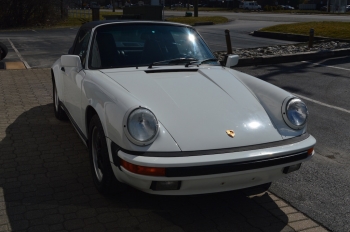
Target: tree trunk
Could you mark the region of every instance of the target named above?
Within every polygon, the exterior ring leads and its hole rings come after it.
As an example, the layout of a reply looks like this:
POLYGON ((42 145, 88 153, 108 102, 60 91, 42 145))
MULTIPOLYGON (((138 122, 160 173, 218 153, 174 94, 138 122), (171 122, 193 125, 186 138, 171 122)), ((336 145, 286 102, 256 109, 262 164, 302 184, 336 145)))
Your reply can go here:
POLYGON ((194 0, 194 17, 198 17, 198 0, 194 0))
POLYGON ((61 14, 61 19, 65 18, 64 17, 64 4, 63 0, 60 0, 61 14))
POLYGON ((112 11, 115 12, 115 0, 111 0, 112 6, 112 11))

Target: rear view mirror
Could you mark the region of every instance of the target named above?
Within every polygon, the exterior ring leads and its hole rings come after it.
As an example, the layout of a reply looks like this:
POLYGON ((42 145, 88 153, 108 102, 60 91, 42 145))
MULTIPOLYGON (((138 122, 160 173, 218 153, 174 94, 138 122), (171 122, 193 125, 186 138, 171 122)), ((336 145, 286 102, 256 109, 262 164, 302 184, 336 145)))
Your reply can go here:
POLYGON ((81 61, 79 56, 75 55, 62 55, 61 58, 61 66, 64 67, 76 67, 80 69, 81 67, 81 61))
POLYGON ((238 64, 239 58, 239 56, 237 55, 228 55, 227 59, 226 64, 225 66, 229 68, 238 64))

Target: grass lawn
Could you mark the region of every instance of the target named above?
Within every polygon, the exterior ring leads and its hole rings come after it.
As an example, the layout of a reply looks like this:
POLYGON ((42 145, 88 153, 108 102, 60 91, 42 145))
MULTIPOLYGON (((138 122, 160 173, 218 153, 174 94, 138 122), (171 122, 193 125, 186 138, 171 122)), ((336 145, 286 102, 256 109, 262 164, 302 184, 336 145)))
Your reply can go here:
POLYGON ((225 23, 229 21, 228 20, 226 17, 216 16, 200 17, 202 16, 196 17, 187 17, 183 16, 185 17, 175 17, 167 18, 166 21, 181 23, 190 25, 194 25, 194 23, 203 22, 212 22, 215 24, 225 23))
MULTIPOLYGON (((198 7, 198 11, 230 11, 243 12, 246 10, 235 8, 236 9, 227 8, 209 7, 198 7)), ((178 7, 174 8, 166 7, 164 9, 165 11, 189 11, 193 12, 194 10, 194 8, 192 7, 189 8, 189 10, 185 7, 178 7)))
POLYGON ((303 23, 285 24, 278 25, 264 28, 259 31, 287 33, 309 35, 310 28, 313 28, 316 36, 344 39, 350 39, 350 22, 331 22, 326 21, 322 22, 307 22, 303 23))

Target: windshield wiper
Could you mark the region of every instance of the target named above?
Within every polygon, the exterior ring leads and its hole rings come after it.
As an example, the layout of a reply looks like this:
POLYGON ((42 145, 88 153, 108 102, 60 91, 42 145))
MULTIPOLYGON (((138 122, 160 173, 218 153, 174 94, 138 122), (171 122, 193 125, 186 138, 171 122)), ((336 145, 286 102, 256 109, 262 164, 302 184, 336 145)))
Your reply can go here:
POLYGON ((206 59, 200 62, 202 63, 199 64, 202 64, 209 61, 218 61, 218 59, 214 58, 209 58, 211 59, 206 59))
POLYGON ((164 64, 162 63, 169 64, 177 64, 185 62, 194 62, 192 61, 198 62, 198 60, 194 58, 174 58, 176 59, 165 60, 156 62, 152 62, 148 67, 148 68, 152 68, 153 65, 164 64))
POLYGON ((197 60, 195 61, 191 61, 187 63, 186 63, 185 67, 187 67, 192 64, 199 63, 198 65, 200 65, 206 62, 211 61, 219 61, 215 58, 209 58, 211 59, 206 59, 201 61, 197 60))

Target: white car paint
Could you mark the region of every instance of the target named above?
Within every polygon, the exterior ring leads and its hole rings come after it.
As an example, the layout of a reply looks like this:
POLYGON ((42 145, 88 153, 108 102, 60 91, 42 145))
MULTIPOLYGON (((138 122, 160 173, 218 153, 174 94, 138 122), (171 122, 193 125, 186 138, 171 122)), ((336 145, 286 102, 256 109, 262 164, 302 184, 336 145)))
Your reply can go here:
MULTIPOLYGON (((160 122, 165 126, 179 146, 182 151, 201 150, 215 149, 239 146, 245 146, 264 143, 281 140, 281 136, 275 129, 264 109, 254 96, 233 76, 222 67, 203 67, 194 72, 187 71, 168 73, 147 73, 141 69, 125 72, 114 70, 103 71, 109 76, 142 102, 144 106, 152 110, 155 114, 160 122), (227 136, 224 132, 229 129, 234 130, 237 136, 233 139, 227 136)), ((161 67, 160 69, 166 69, 172 67, 161 67)), ((192 68, 187 68, 190 70, 196 70, 192 68)))
POLYGON ((114 173, 118 180, 146 192, 156 194, 193 194, 223 191, 243 188, 270 182, 284 175, 282 168, 302 162, 310 158, 295 162, 247 171, 178 178, 144 176, 132 173, 114 163, 111 145, 112 141, 125 150, 117 152, 119 157, 130 163, 150 167, 186 167, 218 164, 257 160, 305 151, 313 147, 316 141, 312 136, 298 143, 242 152, 234 152, 183 157, 151 157, 131 154, 125 151, 151 152, 179 152, 209 150, 256 145, 281 141, 300 136, 306 132, 306 127, 300 130, 293 130, 286 125, 281 114, 282 102, 293 95, 272 85, 253 77, 225 67, 202 65, 198 67, 170 66, 154 66, 151 70, 159 73, 147 73, 150 69, 146 67, 133 67, 113 69, 89 70, 87 65, 82 69, 78 67, 64 67, 65 71, 62 71, 61 58, 52 65, 53 76, 59 98, 64 105, 71 120, 85 143, 88 137, 88 126, 86 120, 86 112, 90 107, 96 111, 101 121, 108 145, 109 155, 114 173), (158 117, 160 134, 152 144, 145 146, 138 146, 130 142, 123 131, 125 113, 138 106, 147 107, 158 117), (154 191, 149 188, 153 180, 182 180, 181 190, 163 191, 154 191), (232 139, 224 132, 229 129, 234 130, 237 135, 232 139), (170 72, 166 70, 180 70, 177 72, 170 72))

